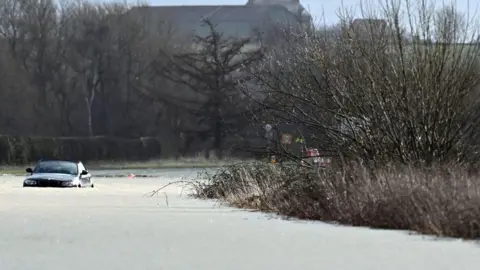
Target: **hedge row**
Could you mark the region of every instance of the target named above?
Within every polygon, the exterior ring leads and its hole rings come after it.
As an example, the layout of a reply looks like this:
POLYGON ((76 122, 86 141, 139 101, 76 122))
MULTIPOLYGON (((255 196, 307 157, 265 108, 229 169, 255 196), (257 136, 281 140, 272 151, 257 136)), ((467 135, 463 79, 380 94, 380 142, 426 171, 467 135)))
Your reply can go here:
POLYGON ((26 164, 37 161, 41 159, 64 159, 88 161, 103 160, 143 160, 161 157, 161 142, 159 138, 145 137, 134 139, 103 137, 60 137, 56 138, 48 137, 28 137, 4 135, 0 135, 0 164, 4 165, 13 164, 26 164))

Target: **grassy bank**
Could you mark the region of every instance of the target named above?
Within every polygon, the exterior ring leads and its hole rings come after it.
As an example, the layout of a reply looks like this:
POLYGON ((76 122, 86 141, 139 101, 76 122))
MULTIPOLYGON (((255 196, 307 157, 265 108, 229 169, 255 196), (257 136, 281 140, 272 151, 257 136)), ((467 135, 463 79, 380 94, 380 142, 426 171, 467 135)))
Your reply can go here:
POLYGON ((195 196, 201 198, 214 198, 222 200, 233 206, 259 210, 302 219, 319 220, 357 226, 363 226, 386 229, 409 230, 432 235, 465 238, 480 238, 480 179, 460 166, 447 166, 430 169, 405 166, 390 166, 371 172, 361 165, 353 165, 343 168, 325 170, 319 172, 307 169, 300 169, 296 166, 282 167, 269 165, 264 163, 256 163, 247 166, 243 164, 227 165, 219 174, 203 176, 206 180, 197 182, 195 196))
MULTIPOLYGON (((119 170, 152 169, 199 168, 209 168, 225 166, 238 161, 234 159, 207 159, 200 157, 190 157, 192 158, 168 159, 160 159, 144 161, 103 161, 85 162, 86 167, 90 170, 119 170)), ((9 165, 5 166, 0 166, 0 174, 24 175, 26 167, 32 167, 36 164, 30 164, 30 166, 9 165)))

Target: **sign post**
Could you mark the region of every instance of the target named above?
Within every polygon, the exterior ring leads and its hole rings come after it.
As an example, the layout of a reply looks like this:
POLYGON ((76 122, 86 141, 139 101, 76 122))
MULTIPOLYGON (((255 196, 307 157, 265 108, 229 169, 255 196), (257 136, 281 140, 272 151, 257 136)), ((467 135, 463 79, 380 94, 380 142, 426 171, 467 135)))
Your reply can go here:
POLYGON ((289 145, 291 145, 293 140, 293 138, 292 134, 287 133, 283 133, 281 136, 281 142, 283 146, 285 151, 289 152, 289 145))
POLYGON ((266 138, 267 142, 266 150, 267 150, 268 157, 272 162, 273 160, 271 154, 271 147, 273 139, 273 130, 272 125, 268 124, 267 123, 264 127, 265 133, 264 137, 266 138))

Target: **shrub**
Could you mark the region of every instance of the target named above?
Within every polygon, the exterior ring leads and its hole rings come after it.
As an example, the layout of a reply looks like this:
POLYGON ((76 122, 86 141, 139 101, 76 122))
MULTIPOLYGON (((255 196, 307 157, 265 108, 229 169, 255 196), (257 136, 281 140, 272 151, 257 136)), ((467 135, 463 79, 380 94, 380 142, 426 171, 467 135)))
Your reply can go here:
POLYGON ((221 199, 234 206, 255 209, 303 219, 321 220, 356 226, 367 226, 376 228, 410 230, 433 235, 467 238, 480 237, 480 188, 477 175, 470 174, 466 168, 459 166, 422 168, 404 165, 398 166, 386 166, 382 169, 371 171, 360 164, 354 163, 342 168, 333 168, 320 171, 292 166, 278 166, 262 163, 244 164, 244 163, 225 166, 219 173, 203 176, 206 180, 197 182, 195 196, 202 198, 216 198, 221 199))
POLYGON ((67 159, 87 161, 88 160, 143 160, 161 157, 161 141, 157 138, 146 137, 134 139, 103 137, 24 137, 18 136, 0 135, 0 164, 25 164, 36 161, 40 159, 67 159))
POLYGON ((339 24, 331 27, 324 26, 303 35, 292 33, 289 28, 284 30, 284 48, 273 52, 251 74, 260 85, 262 113, 255 118, 276 125, 283 123, 295 124, 304 133, 308 144, 318 146, 381 164, 386 162, 402 162, 406 164, 418 161, 427 163, 480 160, 480 134, 480 48, 478 26, 472 19, 457 12, 454 5, 436 5, 437 1, 422 1, 418 6, 406 0, 394 1, 379 1, 375 5, 369 1, 361 1, 359 18, 354 18, 349 10, 342 8, 339 12, 339 24))

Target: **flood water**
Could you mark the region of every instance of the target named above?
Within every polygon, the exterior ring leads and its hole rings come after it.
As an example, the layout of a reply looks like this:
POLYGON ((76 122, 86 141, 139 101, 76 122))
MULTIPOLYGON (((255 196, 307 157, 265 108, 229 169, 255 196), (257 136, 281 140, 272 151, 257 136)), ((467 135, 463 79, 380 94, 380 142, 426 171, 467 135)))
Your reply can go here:
POLYGON ((196 168, 175 168, 173 169, 134 169, 100 170, 90 170, 91 174, 96 177, 123 177, 131 175, 134 175, 138 177, 163 177, 176 178, 181 177, 189 179, 190 178, 194 178, 200 173, 206 172, 213 173, 219 169, 217 168, 200 169, 196 168))

